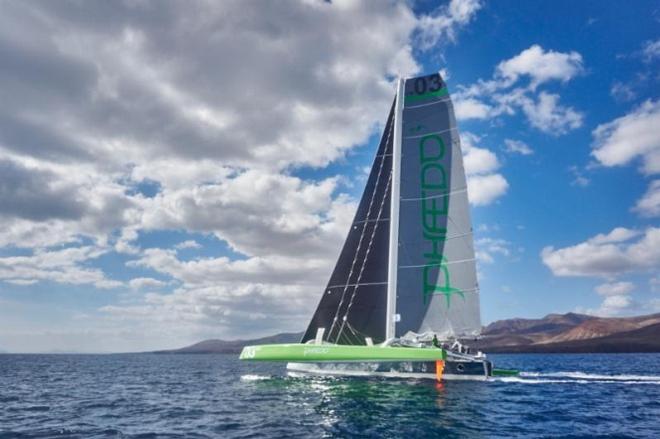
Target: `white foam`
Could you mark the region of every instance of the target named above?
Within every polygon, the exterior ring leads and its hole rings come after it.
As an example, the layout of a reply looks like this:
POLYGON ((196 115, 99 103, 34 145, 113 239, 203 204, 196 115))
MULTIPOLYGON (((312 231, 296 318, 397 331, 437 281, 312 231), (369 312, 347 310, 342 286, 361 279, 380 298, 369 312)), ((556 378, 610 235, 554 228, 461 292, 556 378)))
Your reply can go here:
POLYGON ((618 375, 596 374, 592 374, 576 371, 569 372, 551 372, 547 373, 529 372, 521 372, 519 377, 526 378, 530 377, 537 378, 543 378, 547 377, 552 378, 567 378, 575 380, 596 380, 600 381, 604 380, 609 381, 618 381, 651 382, 655 382, 660 383, 660 376, 624 374, 618 375))
POLYGON ((256 381, 267 380, 271 378, 270 376, 251 374, 245 374, 247 375, 243 375, 239 378, 243 381, 256 381))
POLYGON ((559 383, 582 384, 630 384, 634 385, 645 384, 655 384, 660 385, 660 376, 638 375, 617 375, 591 374, 575 371, 570 372, 550 372, 546 373, 532 372, 521 372, 519 376, 511 377, 496 377, 492 378, 493 381, 517 383, 530 384, 544 384, 559 383))

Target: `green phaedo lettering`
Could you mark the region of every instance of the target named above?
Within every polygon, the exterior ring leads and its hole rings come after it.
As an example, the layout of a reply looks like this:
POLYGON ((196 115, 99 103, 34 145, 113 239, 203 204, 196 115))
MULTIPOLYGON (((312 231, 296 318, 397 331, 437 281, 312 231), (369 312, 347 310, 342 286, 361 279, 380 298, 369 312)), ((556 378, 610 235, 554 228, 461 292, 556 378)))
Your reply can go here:
MULTIPOLYGON (((444 161, 445 145, 440 136, 434 134, 422 137, 419 144, 420 165, 421 213, 422 218, 423 238, 430 248, 430 251, 424 253, 425 264, 423 268, 423 295, 426 304, 432 295, 444 294, 448 308, 451 303, 451 296, 457 294, 464 299, 464 292, 452 286, 447 261, 443 254, 444 246, 447 235, 447 226, 449 203, 449 183, 444 161)), ((445 89, 433 93, 441 93, 445 89)))

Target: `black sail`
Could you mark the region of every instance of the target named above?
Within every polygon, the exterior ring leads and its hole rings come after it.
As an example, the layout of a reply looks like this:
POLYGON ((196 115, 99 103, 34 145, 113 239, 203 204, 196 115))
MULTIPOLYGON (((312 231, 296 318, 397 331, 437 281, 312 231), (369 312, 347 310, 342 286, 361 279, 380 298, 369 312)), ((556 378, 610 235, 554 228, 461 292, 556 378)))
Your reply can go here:
POLYGON ((387 297, 389 229, 394 111, 394 104, 389 115, 367 183, 351 227, 336 265, 318 306, 302 339, 302 343, 315 338, 319 328, 324 328, 324 341, 340 344, 365 344, 365 337, 370 337, 376 343, 384 341, 387 297))

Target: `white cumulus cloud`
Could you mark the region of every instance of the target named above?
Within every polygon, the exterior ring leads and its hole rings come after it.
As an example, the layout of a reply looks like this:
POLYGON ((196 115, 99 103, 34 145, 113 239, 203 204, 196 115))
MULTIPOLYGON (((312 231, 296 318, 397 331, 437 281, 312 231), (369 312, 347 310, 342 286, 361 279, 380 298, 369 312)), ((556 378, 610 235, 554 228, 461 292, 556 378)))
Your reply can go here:
POLYGON ((505 79, 507 82, 512 83, 522 76, 527 76, 531 78, 532 86, 535 87, 545 82, 552 80, 568 81, 583 71, 582 56, 578 53, 574 51, 567 53, 557 52, 550 50, 546 51, 540 46, 535 44, 523 51, 518 55, 499 64, 496 69, 497 75, 505 79))
POLYGON ((643 217, 653 218, 660 217, 660 180, 653 180, 650 184, 645 194, 637 202, 632 210, 643 217))
POLYGON ((584 242, 571 246, 556 249, 550 245, 542 250, 541 255, 544 264, 550 268, 555 276, 592 276, 608 278, 613 278, 625 273, 634 272, 645 272, 656 269, 660 264, 660 228, 650 227, 641 234, 624 228, 618 228, 607 234, 598 235, 584 242))
POLYGON ((642 162, 641 171, 646 174, 655 174, 660 172, 660 120, 660 101, 648 100, 628 114, 612 121, 598 126, 593 132, 594 141, 592 154, 603 166, 619 166, 627 164, 636 158, 641 158, 642 162))
POLYGON ((504 140, 506 151, 510 153, 517 153, 523 155, 529 155, 533 154, 533 150, 525 143, 521 141, 517 140, 509 139, 504 140))
POLYGON ((517 55, 498 64, 490 80, 479 79, 476 83, 466 86, 459 86, 454 98, 457 118, 461 120, 476 119, 491 119, 503 115, 513 115, 521 110, 532 127, 553 135, 560 135, 578 128, 582 125, 583 113, 569 106, 562 105, 558 94, 541 90, 542 86, 551 81, 567 82, 583 72, 582 56, 574 51, 565 53, 546 50, 538 45, 533 45, 517 55))
POLYGON ((477 206, 488 205, 496 200, 507 192, 509 185, 505 178, 500 174, 496 172, 500 165, 495 153, 483 147, 477 146, 481 138, 471 133, 465 132, 461 135, 462 141, 462 147, 465 171, 467 176, 468 197, 471 204, 477 206))

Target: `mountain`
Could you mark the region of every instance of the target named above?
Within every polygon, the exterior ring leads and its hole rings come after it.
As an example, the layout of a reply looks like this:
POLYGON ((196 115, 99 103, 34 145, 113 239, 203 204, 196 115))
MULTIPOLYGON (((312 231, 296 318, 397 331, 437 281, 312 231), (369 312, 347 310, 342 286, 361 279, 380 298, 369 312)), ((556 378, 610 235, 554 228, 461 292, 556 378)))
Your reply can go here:
MULTIPOLYGON (((574 313, 550 314, 540 319, 524 319, 518 318, 496 321, 483 328, 481 339, 465 341, 471 347, 489 353, 565 353, 614 352, 660 352, 660 313, 642 316, 622 318, 606 318, 574 313)), ((244 345, 279 343, 298 343, 304 333, 299 333, 283 333, 258 339, 225 341, 216 339, 203 341, 180 349, 156 351, 155 353, 198 354, 215 353, 238 354, 244 345)))
POLYGON ((623 318, 605 318, 573 313, 566 314, 551 314, 539 319, 511 319, 494 322, 483 329, 481 339, 469 343, 472 347, 487 352, 660 352, 660 314, 623 318))
POLYGON ((246 340, 236 340, 228 341, 216 339, 205 340, 195 344, 179 349, 155 351, 156 354, 167 354, 171 353, 180 354, 201 354, 220 353, 224 354, 239 353, 244 345, 261 344, 296 343, 302 340, 303 332, 297 333, 282 333, 271 336, 256 339, 246 340))
POLYGON ((483 350, 493 353, 619 353, 660 352, 660 322, 630 331, 620 332, 606 336, 583 339, 576 339, 567 341, 533 344, 483 347, 483 350))

